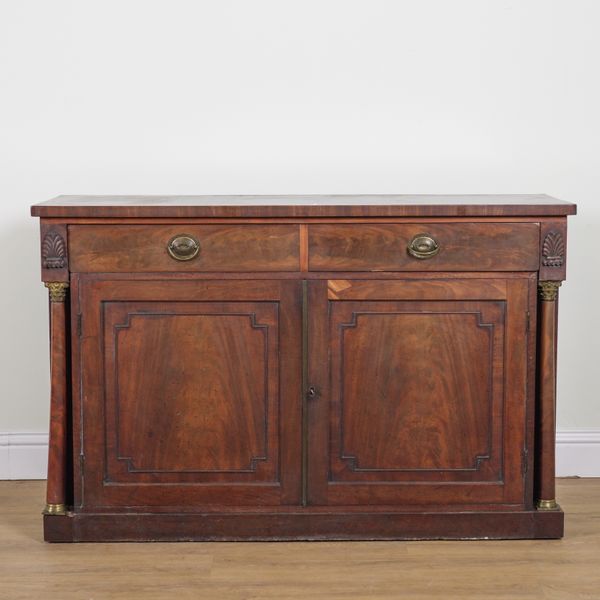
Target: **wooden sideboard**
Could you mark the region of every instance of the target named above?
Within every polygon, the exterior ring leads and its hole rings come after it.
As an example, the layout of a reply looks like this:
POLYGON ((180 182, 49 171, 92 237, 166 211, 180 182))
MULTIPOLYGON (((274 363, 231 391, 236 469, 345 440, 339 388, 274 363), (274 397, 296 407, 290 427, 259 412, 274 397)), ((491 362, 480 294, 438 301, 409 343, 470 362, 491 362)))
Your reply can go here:
POLYGON ((563 514, 555 499, 555 398, 558 289, 565 277, 567 216, 576 213, 575 205, 544 196, 452 196, 142 197, 63 196, 32 207, 32 215, 40 217, 42 278, 50 294, 51 408, 45 537, 47 541, 556 538, 563 536, 563 514))

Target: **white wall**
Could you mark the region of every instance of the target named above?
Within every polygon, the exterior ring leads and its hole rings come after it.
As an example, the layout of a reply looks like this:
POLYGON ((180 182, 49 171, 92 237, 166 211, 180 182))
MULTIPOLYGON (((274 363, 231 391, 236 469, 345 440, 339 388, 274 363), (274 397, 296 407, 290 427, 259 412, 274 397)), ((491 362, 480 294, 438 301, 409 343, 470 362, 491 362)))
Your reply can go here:
POLYGON ((600 431, 597 375, 600 371, 599 251, 600 225, 600 2, 593 0, 328 0, 186 0, 51 0, 0 0, 0 332, 0 432, 44 432, 48 423, 47 294, 40 282, 37 222, 28 216, 29 205, 61 193, 547 193, 579 204, 579 215, 570 220, 568 281, 561 290, 559 393, 559 429, 600 431))

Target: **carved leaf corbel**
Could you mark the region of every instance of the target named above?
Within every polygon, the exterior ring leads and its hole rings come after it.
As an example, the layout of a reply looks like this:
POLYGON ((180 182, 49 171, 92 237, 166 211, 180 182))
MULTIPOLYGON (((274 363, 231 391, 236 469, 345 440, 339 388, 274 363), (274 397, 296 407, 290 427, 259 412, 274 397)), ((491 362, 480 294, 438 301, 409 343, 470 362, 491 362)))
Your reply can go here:
POLYGON ((43 268, 48 269, 61 269, 66 268, 66 246, 64 240, 61 235, 55 232, 48 232, 45 236, 42 243, 42 260, 43 268))
POLYGON ((562 267, 564 263, 565 250, 565 246, 562 234, 558 231, 551 231, 545 236, 542 248, 542 265, 546 267, 562 267))

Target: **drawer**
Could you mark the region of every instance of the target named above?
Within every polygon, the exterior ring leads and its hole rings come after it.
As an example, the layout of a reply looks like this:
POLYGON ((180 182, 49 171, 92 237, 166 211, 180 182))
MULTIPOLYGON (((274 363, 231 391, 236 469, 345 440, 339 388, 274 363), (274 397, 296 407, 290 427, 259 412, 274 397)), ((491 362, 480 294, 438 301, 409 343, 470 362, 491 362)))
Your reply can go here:
POLYGON ((72 272, 173 272, 282 271, 297 271, 299 267, 299 228, 295 225, 195 225, 182 223, 175 225, 70 225, 68 233, 70 268, 72 272))
POLYGON ((539 223, 417 223, 413 224, 322 224, 309 226, 309 270, 314 271, 536 271, 539 266, 539 223))

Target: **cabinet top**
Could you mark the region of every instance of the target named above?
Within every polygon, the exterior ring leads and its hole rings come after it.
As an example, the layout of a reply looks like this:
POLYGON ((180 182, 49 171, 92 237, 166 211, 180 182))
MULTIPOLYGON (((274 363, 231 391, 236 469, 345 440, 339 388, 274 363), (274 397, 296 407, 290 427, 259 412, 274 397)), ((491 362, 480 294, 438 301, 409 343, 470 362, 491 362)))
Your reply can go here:
POLYGON ((123 196, 79 195, 62 195, 48 201, 33 205, 31 211, 32 216, 63 218, 202 218, 335 217, 523 217, 576 215, 576 205, 543 194, 535 195, 270 195, 154 196, 131 195, 123 196))

